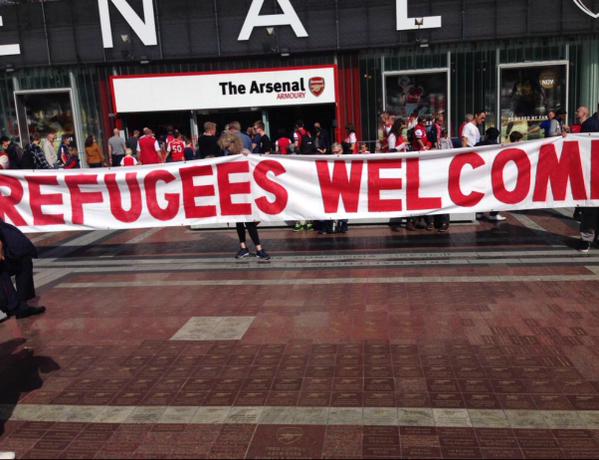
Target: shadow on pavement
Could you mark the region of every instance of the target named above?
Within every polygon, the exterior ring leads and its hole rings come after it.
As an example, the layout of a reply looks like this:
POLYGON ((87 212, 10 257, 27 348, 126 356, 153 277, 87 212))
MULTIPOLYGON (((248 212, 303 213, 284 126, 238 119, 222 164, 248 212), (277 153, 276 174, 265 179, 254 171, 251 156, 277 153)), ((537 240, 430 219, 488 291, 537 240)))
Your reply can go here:
POLYGON ((25 344, 26 339, 13 339, 0 345, 0 373, 2 377, 0 381, 0 437, 5 433, 5 422, 9 420, 22 394, 42 388, 43 384, 42 374, 49 374, 60 369, 59 365, 50 357, 36 356, 33 350, 23 349, 17 352, 21 346, 25 344))

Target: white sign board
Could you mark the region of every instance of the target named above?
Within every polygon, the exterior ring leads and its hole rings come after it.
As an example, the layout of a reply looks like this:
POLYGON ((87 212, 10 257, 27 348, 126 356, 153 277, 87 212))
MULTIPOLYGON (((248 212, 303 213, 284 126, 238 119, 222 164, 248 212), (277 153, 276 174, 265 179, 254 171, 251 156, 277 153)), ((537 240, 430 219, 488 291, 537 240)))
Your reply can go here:
POLYGON ((281 70, 251 70, 247 71, 197 74, 119 76, 111 78, 115 113, 121 113, 190 110, 200 110, 284 106, 336 103, 336 66, 312 67, 288 68, 281 70))

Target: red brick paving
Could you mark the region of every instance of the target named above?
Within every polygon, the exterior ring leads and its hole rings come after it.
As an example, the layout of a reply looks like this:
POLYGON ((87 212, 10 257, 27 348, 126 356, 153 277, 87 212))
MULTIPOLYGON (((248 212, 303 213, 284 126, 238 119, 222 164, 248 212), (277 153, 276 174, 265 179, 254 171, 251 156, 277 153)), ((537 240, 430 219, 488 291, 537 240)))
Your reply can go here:
MULTIPOLYGON (((40 291, 49 311, 45 317, 0 326, 0 403, 14 403, 12 388, 17 387, 20 404, 99 406, 270 406, 330 408, 393 407, 599 411, 599 295, 595 281, 539 282, 488 282, 483 285, 419 283, 413 284, 151 287, 152 280, 301 279, 403 276, 417 277, 450 276, 589 275, 588 264, 486 264, 483 258, 473 266, 390 266, 311 269, 300 267, 302 255, 350 254, 488 250, 507 251, 566 249, 575 233, 575 224, 546 211, 526 215, 551 233, 543 234, 523 227, 511 215, 506 225, 453 226, 450 235, 392 233, 387 227, 354 227, 347 236, 322 236, 278 230, 263 230, 263 239, 273 254, 299 255, 298 268, 256 267, 197 272, 113 273, 74 274, 40 291), (172 342, 168 339, 193 316, 249 316, 257 317, 241 340, 224 342, 172 342), (149 281, 148 287, 69 289, 57 287, 61 282, 130 281, 149 281), (38 388, 23 385, 38 374, 43 382, 38 388), (10 339, 25 338, 25 344, 10 344, 10 339)), ((345 425, 225 424, 110 424, 7 421, 0 436, 0 451, 13 451, 25 458, 599 458, 599 429, 552 430, 345 425)), ((142 258, 230 256, 235 248, 235 232, 191 232, 185 229, 166 229, 134 244, 124 244, 146 231, 121 232, 66 256, 71 260, 107 255, 116 263, 133 256, 142 258)), ((75 238, 75 234, 59 234, 39 242, 46 249, 75 238)))

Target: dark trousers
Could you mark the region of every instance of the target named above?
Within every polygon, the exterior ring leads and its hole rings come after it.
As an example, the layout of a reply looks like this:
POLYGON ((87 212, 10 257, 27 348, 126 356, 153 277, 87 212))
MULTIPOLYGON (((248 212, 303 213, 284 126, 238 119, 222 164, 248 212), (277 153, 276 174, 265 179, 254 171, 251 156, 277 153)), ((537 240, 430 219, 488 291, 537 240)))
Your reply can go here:
POLYGON ((255 246, 261 245, 257 228, 257 224, 254 222, 248 222, 246 223, 237 223, 236 226, 237 231, 240 243, 246 243, 246 228, 255 246))
POLYGON ((11 312, 17 309, 24 303, 36 296, 34 284, 32 259, 27 257, 15 260, 5 260, 0 266, 0 308, 8 312, 11 312), (16 289, 10 277, 15 276, 16 289))
POLYGON ((597 231, 599 228, 599 208, 595 207, 580 207, 581 222, 580 231, 582 240, 588 242, 593 243, 597 235, 597 231))
POLYGON ((124 155, 112 155, 112 167, 120 167, 121 165, 121 163, 124 157, 124 155))

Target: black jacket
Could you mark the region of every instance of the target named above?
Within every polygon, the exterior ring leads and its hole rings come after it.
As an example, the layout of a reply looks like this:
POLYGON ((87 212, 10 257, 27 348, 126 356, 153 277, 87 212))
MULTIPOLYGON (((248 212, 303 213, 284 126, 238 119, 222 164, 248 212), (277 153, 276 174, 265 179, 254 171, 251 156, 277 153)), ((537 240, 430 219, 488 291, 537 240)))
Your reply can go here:
POLYGON ((11 142, 6 151, 9 157, 10 163, 10 169, 19 169, 21 160, 23 155, 23 151, 19 145, 13 142, 11 142))
POLYGON ((0 219, 0 240, 2 241, 4 248, 4 252, 7 259, 17 260, 25 257, 36 258, 39 256, 36 248, 26 235, 21 232, 18 228, 5 222, 0 219))
POLYGON ((594 116, 586 120, 582 125, 582 132, 585 133, 599 133, 599 114, 595 114, 594 116))

